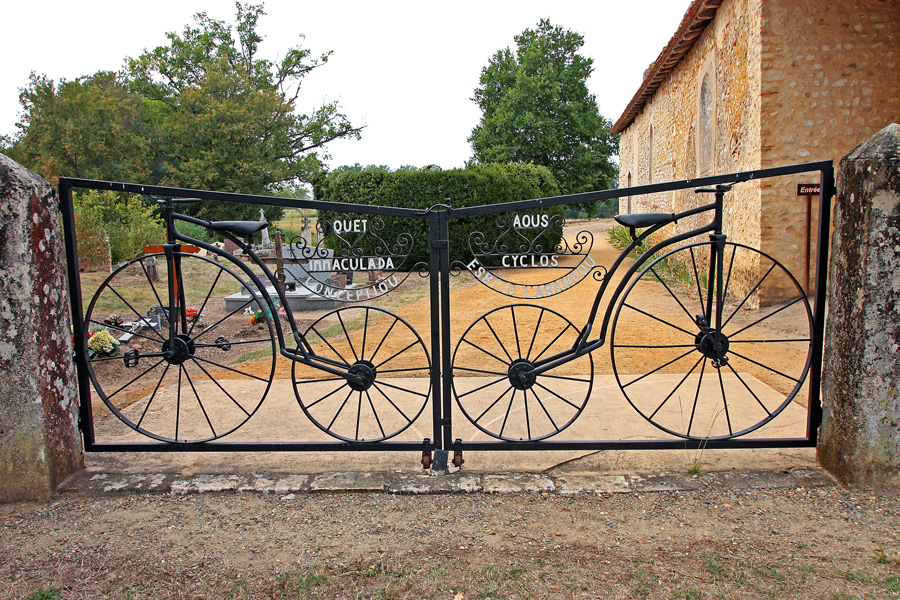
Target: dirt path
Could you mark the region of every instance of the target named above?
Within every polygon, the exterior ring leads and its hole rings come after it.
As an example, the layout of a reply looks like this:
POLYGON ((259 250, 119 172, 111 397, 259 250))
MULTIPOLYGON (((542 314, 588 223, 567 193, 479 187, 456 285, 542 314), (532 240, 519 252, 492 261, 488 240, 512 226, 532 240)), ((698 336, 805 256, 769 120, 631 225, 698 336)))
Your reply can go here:
POLYGON ((709 486, 697 491, 566 497, 552 494, 397 496, 384 494, 288 495, 224 494, 177 496, 60 497, 45 506, 0 505, 0 599, 37 599, 338 598, 373 598, 463 600, 632 598, 671 599, 731 598, 804 599, 892 598, 900 594, 900 499, 863 490, 812 488, 731 490, 709 486))

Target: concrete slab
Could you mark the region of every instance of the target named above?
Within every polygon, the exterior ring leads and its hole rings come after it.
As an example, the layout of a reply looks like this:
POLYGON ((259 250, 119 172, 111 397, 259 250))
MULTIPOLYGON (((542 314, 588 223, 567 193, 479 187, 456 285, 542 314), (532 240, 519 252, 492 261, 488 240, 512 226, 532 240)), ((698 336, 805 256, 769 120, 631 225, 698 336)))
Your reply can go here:
POLYGON ((516 493, 525 492, 529 493, 552 492, 556 490, 556 485, 553 480, 549 476, 537 474, 524 474, 498 475, 485 475, 483 478, 483 491, 487 493, 516 493))
MULTIPOLYGON (((754 450, 576 451, 466 451, 463 472, 546 472, 556 475, 615 475, 683 473, 698 461, 706 471, 725 471, 753 466, 760 469, 815 468, 815 451, 811 448, 797 449, 754 450)), ((400 470, 414 471, 420 468, 421 454, 417 452, 325 452, 182 453, 90 453, 86 455, 87 466, 109 473, 167 473, 171 474, 216 473, 220 474, 266 472, 301 474, 356 471, 365 472, 400 470)), ((600 375, 595 378, 591 395, 581 416, 552 440, 665 439, 666 435, 635 412, 622 395, 612 376, 600 375)), ((241 427, 219 441, 290 441, 333 442, 337 441, 310 422, 295 399, 291 380, 275 380, 258 411, 241 427)), ((803 437, 806 425, 806 410, 793 403, 771 423, 747 437, 803 437)), ((131 429, 113 416, 96 421, 97 442, 148 442, 147 438, 131 429)), ((428 407, 395 441, 419 442, 434 435, 428 407)), ((478 429, 456 407, 453 413, 454 431, 459 438, 468 441, 494 441, 478 429)), ((386 381, 410 389, 427 390, 428 382, 422 379, 386 381)), ((159 402, 154 419, 174 420, 170 404, 159 402)), ((363 424, 364 435, 375 434, 376 423, 363 424)), ((477 378, 467 378, 466 386, 477 385, 477 378)), ((213 383, 198 382, 198 391, 202 394, 202 387, 213 383)))
POLYGON ((591 493, 599 495, 617 493, 626 493, 632 491, 628 481, 625 477, 620 475, 608 476, 585 476, 564 475, 555 478, 557 490, 560 494, 567 495, 574 495, 584 493, 591 493))

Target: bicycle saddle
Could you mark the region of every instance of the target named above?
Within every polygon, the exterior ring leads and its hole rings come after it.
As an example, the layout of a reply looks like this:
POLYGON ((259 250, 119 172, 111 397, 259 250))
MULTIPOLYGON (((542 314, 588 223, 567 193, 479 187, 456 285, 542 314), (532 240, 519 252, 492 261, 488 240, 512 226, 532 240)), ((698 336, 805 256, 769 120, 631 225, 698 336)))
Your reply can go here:
POLYGON ((238 237, 246 238, 258 231, 264 228, 269 224, 265 221, 220 221, 208 223, 212 228, 221 230, 232 234, 238 237))
POLYGON ((617 215, 613 218, 620 224, 633 229, 640 229, 673 222, 676 220, 676 215, 672 213, 637 213, 635 214, 623 214, 617 215))

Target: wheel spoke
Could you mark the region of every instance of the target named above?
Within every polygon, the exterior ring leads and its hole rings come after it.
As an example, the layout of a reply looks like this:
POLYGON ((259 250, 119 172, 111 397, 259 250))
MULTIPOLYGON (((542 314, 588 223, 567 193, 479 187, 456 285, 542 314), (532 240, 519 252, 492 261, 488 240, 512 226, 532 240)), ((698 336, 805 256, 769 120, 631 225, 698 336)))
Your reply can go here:
POLYGON ((479 346, 469 341, 470 340, 463 339, 462 341, 476 349, 482 352, 488 356, 494 359, 502 364, 507 365, 512 362, 511 357, 508 361, 491 353, 479 346))
POLYGON ((685 348, 696 348, 696 344, 660 344, 659 345, 649 344, 638 345, 632 344, 616 344, 617 348, 647 349, 662 349, 685 348))
POLYGON ((623 387, 628 387, 666 367, 684 358, 690 354, 695 350, 693 349, 671 360, 651 371, 634 380, 633 380, 628 383, 623 385, 623 387))
POLYGON ((542 351, 534 357, 533 361, 539 360, 567 331, 575 328, 570 324, 569 324, 559 332, 550 343, 546 345, 542 351))
MULTIPOLYGON (((693 321, 694 320, 694 316, 690 314, 690 312, 684 305, 681 300, 672 290, 669 286, 663 279, 655 270, 652 265, 649 270, 656 276, 658 280, 663 286, 669 294, 676 302, 681 308, 690 320, 693 321)), ((699 280, 698 282, 698 289, 699 287, 699 280)))
POLYGON ((722 325, 723 330, 740 309, 750 298, 762 284, 768 276, 776 267, 777 263, 773 263, 762 277, 738 305, 722 325))
POLYGON ((728 425, 729 435, 733 435, 734 432, 732 426, 728 404, 725 391, 723 377, 722 378, 721 367, 716 369, 720 386, 722 396, 722 400, 726 417, 727 425, 728 425))
POLYGON ((457 394, 457 398, 462 398, 471 394, 475 393, 492 386, 505 381, 509 379, 505 377, 501 377, 489 383, 485 384, 467 392, 461 394, 457 394))
MULTIPOLYGON (((558 430, 560 429, 542 401, 536 392, 532 389, 530 390, 532 394, 539 405, 551 423, 554 429, 558 430)), ((527 400, 526 403, 527 406, 527 400)))
POLYGON ((504 377, 508 376, 508 372, 499 372, 458 366, 454 366, 454 371, 462 371, 474 373, 479 373, 489 375, 496 375, 504 377))
POLYGON ((759 319, 752 323, 733 333, 731 333, 729 337, 736 336, 750 328, 760 323, 800 302, 805 299, 801 297, 796 299, 759 319))
POLYGON ((217 274, 195 318, 191 323, 190 328, 186 336, 190 337, 199 319, 199 317, 203 312, 224 270, 220 270, 217 274))
MULTIPOLYGON (((118 291, 116 291, 112 284, 108 284, 105 289, 108 289, 120 299, 138 318, 139 323, 144 321, 145 316, 140 314, 118 291)), ((150 329, 155 333, 159 339, 165 342, 165 338, 154 329, 151 327, 150 329)), ((105 326, 107 324, 102 324, 105 326)))
MULTIPOLYGON (((505 345, 501 341, 499 337, 490 323, 487 318, 483 318, 484 322, 491 332, 500 347, 506 355, 508 360, 507 363, 510 363, 514 361, 513 357, 507 352, 505 345)), ((470 341, 469 344, 475 346, 470 341)), ((485 351, 486 355, 488 353, 485 351)))
POLYGON ((723 292, 722 297, 726 299, 729 290, 732 273, 736 255, 737 251, 737 247, 732 247, 732 255, 731 259, 729 263, 729 268, 725 283, 723 288, 723 292))
MULTIPOLYGON (((261 339, 230 341, 226 342, 232 346, 264 343, 268 344, 271 340, 271 338, 259 338, 261 339)), ((220 349, 222 344, 212 343, 202 343, 200 344, 195 344, 195 348, 199 349, 204 348, 213 348, 220 349)))
MULTIPOLYGON (((340 385, 326 395, 311 403, 305 406, 309 409, 313 408, 314 406, 333 395, 345 387, 346 383, 340 385)), ((341 382, 341 379, 331 379, 327 380, 321 380, 324 381, 328 381, 341 382)))
POLYGON ((363 392, 359 390, 357 398, 357 409, 356 422, 355 439, 360 439, 359 431, 360 427, 361 416, 362 410, 362 400, 363 392))
POLYGON ((383 427, 379 418, 373 402, 371 396, 368 391, 365 392, 370 408, 371 408, 382 437, 386 437, 386 433, 383 427))
POLYGON ((515 310, 515 306, 510 307, 512 322, 512 327, 515 338, 516 346, 517 353, 519 358, 523 357, 518 329, 516 319, 515 310))
POLYGON ((573 403, 569 400, 555 391, 538 382, 534 383, 536 385, 567 404, 580 411, 581 407, 573 403))
POLYGON ((335 422, 353 394, 354 390, 351 388, 348 393, 341 405, 333 417, 331 422, 328 424, 329 429, 333 426, 335 422))
POLYGON ((673 389, 669 394, 649 416, 650 419, 654 418, 659 411, 669 400, 694 371, 701 361, 702 361, 706 358, 702 354, 695 364, 685 375, 673 389))
POLYGON ((800 383, 800 380, 783 373, 782 372, 750 358, 732 350, 728 352, 742 359, 754 364, 783 377, 792 381, 796 383, 800 383))
POLYGON ((212 376, 193 356, 192 358, 193 361, 210 380, 249 418, 252 415, 214 378, 212 376))
POLYGON ((147 404, 144 408, 140 417, 136 424, 136 428, 140 428, 142 422, 150 407, 153 402, 160 387, 168 371, 170 365, 166 364, 162 374, 149 399, 147 404))
POLYGON ((175 420, 176 418, 174 440, 178 441, 179 437, 180 415, 181 396, 182 380, 182 371, 179 365, 177 384, 177 396, 176 409, 175 420))
POLYGON ((347 329, 340 312, 338 315, 338 319, 345 338, 352 353, 356 362, 360 361, 360 358, 357 353, 350 338, 349 331, 348 333, 347 329))
MULTIPOLYGON (((133 333, 129 330, 113 325, 111 325, 92 319, 88 322, 103 327, 124 333, 131 333, 133 336, 148 340, 157 344, 160 340, 164 341, 166 340, 157 331, 157 338, 152 338, 136 332, 133 333)), ((152 331, 156 332, 156 330, 151 327, 152 331)))
POLYGON ((531 360, 531 353, 534 347, 535 342, 536 342, 541 323, 544 315, 543 311, 539 314, 538 318, 527 353, 526 352, 525 358, 531 360))
POLYGON ((771 413, 765 405, 753 391, 745 381, 733 367, 729 363, 728 366, 729 369, 743 385, 746 389, 763 409, 766 412, 767 416, 771 416, 771 413))
POLYGON ((365 352, 367 336, 369 319, 370 310, 367 306, 364 310, 365 310, 365 316, 363 328, 363 337, 360 352, 360 358, 361 360, 365 359, 365 352))
POLYGON ((427 398, 430 394, 419 392, 414 390, 402 388, 395 385, 389 383, 383 380, 382 380, 378 382, 378 386, 379 385, 387 387, 418 396, 423 398, 427 398))
POLYGON ((623 302, 622 306, 627 307, 633 310, 650 318, 666 325, 672 328, 682 332, 694 338, 696 334, 675 325, 661 318, 651 314, 632 305, 623 302))
POLYGON ((413 342, 387 359, 376 365, 377 368, 393 360, 402 354, 406 352, 417 345, 418 341, 413 341, 413 342))
POLYGON ((383 385, 383 382, 376 382, 373 386, 391 405, 402 417, 406 420, 407 424, 411 424, 412 420, 406 413, 395 404, 388 394, 385 394, 383 390, 381 390, 381 385, 383 385))
POLYGON ((226 365, 220 364, 198 356, 194 355, 193 358, 196 361, 201 361, 219 368, 222 368, 266 383, 269 383, 269 379, 264 378, 248 373, 233 368, 226 365))
POLYGON ((531 430, 531 424, 529 410, 529 405, 527 395, 527 390, 522 390, 522 394, 525 416, 527 438, 531 439, 532 435, 531 430))
POLYGON ((165 361, 162 359, 157 362, 151 366, 151 367, 132 379, 127 383, 122 386, 114 392, 106 396, 106 400, 109 400, 115 396, 120 392, 131 385, 165 361))
POLYGON ((506 390, 491 403, 474 421, 476 424, 492 409, 497 405, 504 396, 511 391, 515 391, 513 387, 509 386, 506 390))
POLYGON ((700 392, 706 365, 707 363, 707 357, 703 356, 701 370, 697 383, 697 387, 687 430, 687 434, 690 435, 697 408, 699 401, 700 392))
POLYGON ((183 363, 180 367, 192 390, 196 398, 202 412, 207 422, 212 433, 213 437, 217 437, 214 427, 193 382, 183 363))
MULTIPOLYGON (((691 261, 698 294, 698 299, 701 309, 701 313, 708 322, 709 318, 705 313, 706 309, 701 284, 701 280, 698 269, 694 251, 694 247, 690 247, 691 261)), ((688 312, 688 316, 693 320, 694 317, 688 312)))
POLYGON ((254 302, 255 298, 253 294, 251 294, 251 298, 223 317, 210 326, 205 329, 192 339, 196 340, 212 331, 226 320, 240 311, 250 306, 254 302))
POLYGON ((374 363, 374 361, 378 353, 397 323, 400 322, 400 319, 395 317, 394 321, 393 321, 388 329, 385 333, 378 345, 370 357, 370 361, 374 363))
MULTIPOLYGON (((89 358, 88 362, 91 364, 96 363, 100 363, 114 361, 125 361, 125 354, 122 355, 106 356, 89 358)), ((138 360, 146 358, 164 358, 165 354, 161 352, 157 352, 155 353, 151 353, 132 355, 131 358, 138 360)))
POLYGON ((378 373, 382 375, 389 373, 415 372, 430 372, 430 367, 426 366, 421 367, 405 368, 394 369, 378 370, 378 373))
POLYGON ((571 376, 555 375, 551 375, 547 373, 543 373, 539 376, 546 379, 554 379, 558 380, 571 381, 581 383, 591 383, 591 379, 583 379, 576 377, 571 376))
POLYGON ((159 306, 163 306, 164 304, 160 297, 143 261, 141 258, 140 262, 141 268, 157 300, 159 306))
POLYGON ((512 392, 510 396, 510 400, 506 410, 502 424, 500 430, 500 436, 503 436, 504 431, 511 411, 514 400, 515 400, 516 390, 511 388, 512 392))
POLYGON ((339 361, 346 365, 347 367, 351 366, 349 362, 343 358, 340 352, 337 351, 334 347, 314 326, 309 329, 314 332, 331 350, 337 357, 339 361))

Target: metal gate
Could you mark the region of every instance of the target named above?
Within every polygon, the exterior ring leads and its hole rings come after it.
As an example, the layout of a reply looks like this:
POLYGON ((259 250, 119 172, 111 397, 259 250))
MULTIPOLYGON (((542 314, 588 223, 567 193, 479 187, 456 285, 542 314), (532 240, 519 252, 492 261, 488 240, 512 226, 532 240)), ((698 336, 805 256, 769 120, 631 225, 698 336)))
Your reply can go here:
POLYGON ((455 207, 450 199, 424 210, 321 202, 64 178, 60 183, 83 437, 87 451, 389 450, 422 452, 426 466, 435 450, 452 451, 457 464, 468 450, 562 450, 795 447, 814 446, 821 417, 820 390, 830 200, 834 189, 832 163, 820 162, 629 188, 474 207, 455 207), (155 199, 167 223, 167 241, 101 274, 81 272, 73 198, 73 190, 109 191, 155 199), (207 221, 181 214, 185 203, 205 200, 317 210, 315 221, 292 238, 254 245, 248 241, 265 229, 265 221, 207 221), (617 215, 621 252, 609 250, 595 224, 567 225, 562 207, 627 196, 633 205, 670 206, 670 211, 617 215), (778 197, 792 217, 751 229, 752 208, 778 197), (783 239, 806 210, 806 247, 783 239), (813 204, 809 189, 788 198, 800 175, 814 180, 818 202, 813 204))

